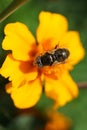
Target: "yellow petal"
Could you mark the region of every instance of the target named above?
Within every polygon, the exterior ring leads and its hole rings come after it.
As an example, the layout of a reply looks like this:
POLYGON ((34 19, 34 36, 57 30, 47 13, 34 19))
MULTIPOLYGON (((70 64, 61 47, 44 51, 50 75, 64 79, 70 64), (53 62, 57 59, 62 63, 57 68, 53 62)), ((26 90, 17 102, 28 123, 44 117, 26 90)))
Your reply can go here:
POLYGON ((22 83, 23 85, 25 81, 29 81, 34 80, 37 76, 38 73, 37 72, 36 68, 32 67, 29 62, 21 62, 14 59, 11 54, 7 56, 0 70, 0 74, 6 78, 10 77, 9 78, 9 80, 12 81, 13 85, 13 86, 17 87, 21 85, 22 83))
POLYGON ((68 59, 71 64, 76 64, 77 63, 84 58, 85 52, 85 51, 82 45, 80 38, 79 33, 75 31, 68 31, 60 41, 60 46, 63 47, 67 48, 70 52, 70 54, 69 59, 68 59))
POLYGON ((6 35, 2 43, 2 45, 3 49, 8 50, 12 50, 13 56, 15 59, 23 60, 24 61, 29 60, 30 56, 29 58, 29 53, 31 50, 31 48, 33 48, 35 44, 35 40, 33 36, 26 26, 22 23, 18 22, 14 23, 11 23, 6 25, 5 30, 5 35, 6 35))
POLYGON ((37 29, 37 34, 36 32, 37 36, 37 40, 40 44, 44 42, 42 41, 46 41, 47 44, 45 44, 46 47, 49 41, 49 38, 51 43, 52 41, 54 45, 55 43, 54 47, 57 43, 58 45, 58 42, 60 38, 66 31, 68 27, 68 25, 67 21, 65 17, 59 14, 47 12, 41 12, 39 16, 40 23, 38 28, 37 29))
POLYGON ((16 107, 21 108, 29 108, 35 105, 38 101, 40 97, 42 92, 41 81, 38 79, 35 80, 31 82, 27 82, 22 86, 17 88, 9 86, 12 87, 10 89, 11 91, 8 90, 9 88, 10 87, 6 87, 7 90, 5 90, 8 91, 9 91, 11 95, 11 99, 12 98, 14 103, 16 107))
POLYGON ((70 101, 74 98, 78 96, 78 89, 76 84, 72 79, 68 73, 64 73, 66 74, 63 74, 59 80, 53 80, 46 77, 45 91, 47 96, 51 98, 55 101, 55 105, 54 106, 55 108, 61 106, 65 105, 66 103, 70 101))

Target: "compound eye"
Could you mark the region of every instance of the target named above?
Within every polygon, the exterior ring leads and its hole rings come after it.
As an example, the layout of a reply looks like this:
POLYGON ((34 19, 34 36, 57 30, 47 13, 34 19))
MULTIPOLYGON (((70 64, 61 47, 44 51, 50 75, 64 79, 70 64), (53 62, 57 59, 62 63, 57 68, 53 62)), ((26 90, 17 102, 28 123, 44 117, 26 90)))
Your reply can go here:
POLYGON ((63 54, 62 52, 63 56, 63 57, 68 58, 68 57, 70 54, 71 53, 67 50, 64 50, 63 54))

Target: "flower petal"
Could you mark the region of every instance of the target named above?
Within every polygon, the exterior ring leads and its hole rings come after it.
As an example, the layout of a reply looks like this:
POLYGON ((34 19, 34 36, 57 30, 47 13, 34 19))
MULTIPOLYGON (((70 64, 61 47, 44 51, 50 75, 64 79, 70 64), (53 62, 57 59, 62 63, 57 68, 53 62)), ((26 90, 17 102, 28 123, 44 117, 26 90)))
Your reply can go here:
POLYGON ((36 79, 36 78, 38 74, 36 68, 33 67, 33 69, 29 62, 21 62, 14 59, 10 53, 6 58, 0 70, 0 74, 6 78, 10 77, 9 78, 9 80, 12 81, 13 85, 13 86, 17 87, 21 85, 22 83, 23 85, 25 81, 30 81, 36 79))
POLYGON ((74 98, 78 96, 78 89, 76 84, 72 79, 68 73, 66 71, 66 73, 62 75, 62 76, 59 80, 55 80, 49 79, 47 76, 46 78, 45 91, 47 96, 55 100, 55 105, 54 106, 55 108, 61 106, 65 105, 66 103, 70 101, 74 98))
POLYGON ((44 42, 42 41, 46 41, 47 44, 45 44, 46 48, 50 38, 50 43, 51 41, 54 45, 55 43, 54 47, 57 43, 58 45, 58 42, 61 36, 67 31, 68 25, 67 21, 65 17, 59 14, 46 12, 41 12, 39 16, 40 23, 38 28, 37 29, 37 34, 36 32, 37 36, 37 40, 40 44, 44 42))
POLYGON ((16 107, 21 108, 28 108, 34 106, 38 101, 40 97, 42 92, 41 81, 38 79, 35 80, 31 82, 26 82, 23 86, 16 88, 12 87, 10 83, 9 86, 10 84, 9 88, 7 85, 6 89, 8 89, 5 91, 10 92, 11 96, 11 98, 12 98, 14 103, 16 107))
POLYGON ((80 38, 79 33, 75 31, 68 31, 64 36, 64 38, 63 36, 60 42, 60 46, 63 47, 67 48, 70 52, 69 60, 70 64, 76 64, 77 63, 84 58, 85 52, 85 51, 82 45, 80 38))
POLYGON ((18 22, 14 23, 11 23, 6 25, 5 30, 5 35, 6 35, 3 41, 2 45, 3 49, 8 50, 12 50, 13 56, 16 60, 17 59, 24 61, 29 60, 30 56, 29 58, 29 53, 34 46, 35 44, 35 40, 33 36, 26 26, 22 23, 18 22))

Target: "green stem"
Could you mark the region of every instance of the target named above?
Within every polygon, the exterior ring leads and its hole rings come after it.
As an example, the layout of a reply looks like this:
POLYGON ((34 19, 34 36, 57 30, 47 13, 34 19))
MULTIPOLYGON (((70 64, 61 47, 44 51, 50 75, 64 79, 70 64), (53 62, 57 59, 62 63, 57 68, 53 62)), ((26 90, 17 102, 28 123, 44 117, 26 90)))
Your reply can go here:
POLYGON ((81 83, 77 83, 79 88, 87 88, 87 82, 79 82, 81 83))
POLYGON ((13 0, 9 6, 8 4, 8 6, 0 15, 0 23, 4 20, 16 10, 25 3, 29 1, 27 0, 13 0))

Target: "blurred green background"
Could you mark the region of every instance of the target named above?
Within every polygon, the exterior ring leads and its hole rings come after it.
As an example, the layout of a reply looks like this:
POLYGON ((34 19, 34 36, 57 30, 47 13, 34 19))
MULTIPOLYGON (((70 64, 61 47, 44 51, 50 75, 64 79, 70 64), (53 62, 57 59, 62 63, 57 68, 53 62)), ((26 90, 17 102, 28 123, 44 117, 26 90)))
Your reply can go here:
MULTIPOLYGON (((31 0, 25 4, 17 10, 7 18, 1 23, 0 24, 0 66, 1 66, 3 62, 6 55, 6 52, 1 49, 1 43, 4 36, 4 32, 3 31, 4 27, 7 23, 19 21, 24 23, 30 28, 31 32, 35 35, 35 32, 38 25, 38 16, 39 12, 43 10, 45 11, 49 11, 53 12, 60 13, 67 17, 69 24, 69 29, 72 30, 76 30, 80 32, 81 39, 83 43, 85 50, 87 50, 87 0, 31 0)), ((10 96, 5 93, 4 86, 7 81, 4 78, 0 77, 0 130, 15 130, 13 129, 20 130, 35 130, 31 124, 35 120, 31 115, 31 117, 27 115, 25 116, 20 115, 22 114, 16 114, 21 112, 19 111, 22 111, 14 107, 12 100, 11 101, 10 96)), ((64 114, 72 119, 74 123, 72 130, 87 130, 87 88, 80 88, 80 93, 78 98, 69 103, 65 106, 64 107, 59 109, 60 112, 64 113, 64 114)), ((84 60, 77 65, 75 67, 71 74, 73 78, 76 82, 87 82, 87 53, 84 59, 84 60)), ((48 99, 43 95, 42 96, 36 107, 37 108, 41 110, 45 109, 45 107, 46 105, 48 109, 52 104, 52 101, 48 99)), ((0 13, 5 9, 12 0, 0 0, 0 13)))

